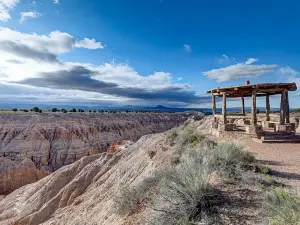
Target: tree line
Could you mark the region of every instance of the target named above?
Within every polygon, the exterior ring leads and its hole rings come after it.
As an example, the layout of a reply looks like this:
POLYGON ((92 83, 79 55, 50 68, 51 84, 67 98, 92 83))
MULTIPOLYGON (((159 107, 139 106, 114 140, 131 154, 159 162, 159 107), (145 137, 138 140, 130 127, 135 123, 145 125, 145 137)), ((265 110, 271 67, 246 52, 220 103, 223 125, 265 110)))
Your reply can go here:
MULTIPOLYGON (((88 110, 80 109, 73 108, 68 110, 64 108, 59 109, 55 107, 55 108, 50 109, 46 110, 42 110, 41 108, 37 107, 33 107, 33 108, 29 110, 27 109, 23 109, 13 108, 12 111, 15 112, 19 111, 22 112, 34 112, 38 113, 49 112, 57 113, 55 112, 69 113, 67 112, 74 113, 78 112, 81 113, 87 112, 92 113, 99 113, 103 114, 112 113, 150 113, 148 112, 155 113, 164 113, 169 112, 167 113, 171 113, 173 112, 166 111, 148 110, 88 110)), ((3 108, 2 111, 4 111, 3 108)))

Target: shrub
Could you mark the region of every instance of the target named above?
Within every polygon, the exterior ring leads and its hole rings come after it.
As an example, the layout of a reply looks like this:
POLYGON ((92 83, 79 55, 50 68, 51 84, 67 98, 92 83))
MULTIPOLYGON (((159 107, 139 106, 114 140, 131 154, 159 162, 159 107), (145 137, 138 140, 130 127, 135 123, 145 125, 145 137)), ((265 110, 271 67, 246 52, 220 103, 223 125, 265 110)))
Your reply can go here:
POLYGON ((178 133, 176 129, 177 128, 174 128, 172 129, 167 133, 166 142, 168 144, 171 146, 174 146, 176 142, 175 143, 177 136, 178 138, 178 133))
POLYGON ((119 194, 114 197, 114 203, 118 214, 123 215, 130 213, 137 209, 138 205, 142 202, 142 194, 138 189, 134 188, 130 188, 127 186, 125 186, 121 188, 119 194))
POLYGON ((267 212, 269 225, 283 225, 287 224, 292 225, 296 225, 300 224, 300 197, 292 194, 287 190, 283 188, 276 188, 272 190, 267 192, 264 201, 264 208, 267 212))
POLYGON ((271 170, 268 166, 262 165, 256 165, 255 170, 257 170, 255 171, 259 173, 266 174, 264 175, 270 174, 271 170))
POLYGON ((39 111, 39 113, 42 113, 43 112, 40 108, 39 111))
POLYGON ((298 108, 294 110, 295 113, 300 114, 300 108, 298 108))
POLYGON ((166 171, 164 176, 158 184, 159 188, 158 195, 158 203, 153 205, 153 209, 160 212, 163 212, 164 222, 160 223, 171 224, 182 224, 185 220, 185 224, 189 224, 190 221, 203 221, 209 216, 209 212, 211 209, 213 199, 216 197, 215 191, 209 185, 210 176, 214 170, 214 165, 211 164, 210 155, 199 151, 192 150, 187 154, 182 163, 175 167, 175 165, 166 171))
POLYGON ((12 111, 15 112, 19 110, 17 108, 13 108, 12 111))
POLYGON ((57 112, 59 110, 56 108, 52 108, 51 112, 52 111, 53 112, 57 112))
POLYGON ((185 128, 180 134, 179 139, 179 143, 181 146, 188 145, 190 147, 194 148, 198 146, 205 138, 205 136, 201 134, 194 131, 196 129, 194 128, 185 128))
POLYGON ((150 158, 150 159, 154 157, 156 155, 156 151, 152 150, 148 150, 147 153, 150 158))
POLYGON ((254 161, 254 157, 253 156, 250 152, 244 151, 243 152, 243 147, 232 143, 221 141, 223 142, 216 142, 218 143, 214 146, 215 150, 216 158, 216 163, 218 168, 219 174, 220 174, 226 179, 229 181, 231 180, 232 181, 241 178, 241 176, 244 170, 249 168, 250 164, 254 161))
POLYGON ((30 110, 34 112, 39 112, 39 108, 38 107, 34 107, 30 110))

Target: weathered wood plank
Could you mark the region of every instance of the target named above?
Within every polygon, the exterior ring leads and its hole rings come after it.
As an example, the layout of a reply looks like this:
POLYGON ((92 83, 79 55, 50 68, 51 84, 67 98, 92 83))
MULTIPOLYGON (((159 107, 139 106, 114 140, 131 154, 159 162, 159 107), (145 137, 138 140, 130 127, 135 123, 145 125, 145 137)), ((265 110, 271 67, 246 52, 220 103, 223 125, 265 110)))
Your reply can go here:
POLYGON ((256 125, 257 123, 257 119, 256 112, 257 114, 256 105, 256 97, 257 93, 255 89, 252 92, 252 104, 251 119, 252 125, 256 125))
POLYGON ((223 100, 222 109, 223 121, 225 125, 227 123, 226 118, 226 112, 227 114, 226 109, 226 93, 223 93, 223 100))
POLYGON ((242 105, 242 115, 245 115, 245 110, 244 97, 241 97, 242 105))
POLYGON ((289 102, 289 98, 288 91, 286 91, 286 123, 290 123, 290 115, 289 102))
POLYGON ((281 96, 280 111, 280 124, 283 125, 286 123, 286 115, 287 111, 286 96, 287 91, 286 89, 282 91, 281 96))
POLYGON ((212 95, 212 114, 215 115, 216 115, 216 96, 214 95, 212 95))
POLYGON ((266 96, 266 121, 270 121, 270 96, 268 93, 266 96))

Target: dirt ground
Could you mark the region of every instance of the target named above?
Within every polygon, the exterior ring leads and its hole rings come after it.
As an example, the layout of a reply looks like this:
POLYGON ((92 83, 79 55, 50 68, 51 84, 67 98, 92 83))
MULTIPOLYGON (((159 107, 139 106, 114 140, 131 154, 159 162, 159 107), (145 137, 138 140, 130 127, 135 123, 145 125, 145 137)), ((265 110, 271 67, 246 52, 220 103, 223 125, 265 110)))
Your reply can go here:
POLYGON ((258 143, 251 139, 245 139, 239 141, 245 146, 247 146, 247 150, 253 153, 255 157, 258 162, 267 166, 272 169, 272 175, 273 175, 287 185, 291 186, 292 189, 299 193, 300 193, 300 144, 277 144, 258 143))

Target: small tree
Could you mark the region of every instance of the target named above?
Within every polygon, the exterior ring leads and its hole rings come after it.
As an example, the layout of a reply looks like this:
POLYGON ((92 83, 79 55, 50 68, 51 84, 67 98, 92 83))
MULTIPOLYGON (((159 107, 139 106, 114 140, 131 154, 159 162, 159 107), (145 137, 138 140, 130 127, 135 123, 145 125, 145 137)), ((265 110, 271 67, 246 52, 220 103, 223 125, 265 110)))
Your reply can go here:
POLYGON ((39 112, 39 108, 37 107, 35 107, 30 110, 34 112, 39 112))
POLYGON ((298 108, 294 110, 295 113, 300 114, 300 108, 298 108))
POLYGON ((70 111, 72 112, 76 112, 78 111, 74 108, 70 111))
POLYGON ((89 110, 90 114, 92 111, 93 110, 89 110))
POLYGON ((43 112, 40 108, 39 111, 39 113, 42 113, 43 112))
POLYGON ((52 111, 53 112, 57 112, 59 110, 56 108, 52 108, 51 112, 52 111))
POLYGON ((18 111, 17 108, 13 108, 12 111, 14 112, 18 111))

